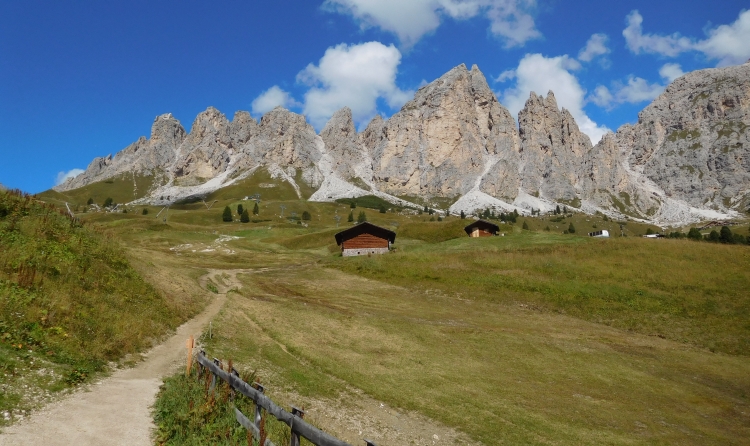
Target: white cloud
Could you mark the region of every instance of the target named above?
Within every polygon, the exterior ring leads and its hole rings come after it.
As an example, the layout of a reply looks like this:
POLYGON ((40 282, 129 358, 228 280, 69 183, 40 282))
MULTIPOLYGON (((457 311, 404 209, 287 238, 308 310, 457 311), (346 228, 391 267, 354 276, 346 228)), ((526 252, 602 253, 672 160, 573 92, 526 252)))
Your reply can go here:
POLYGON ((650 34, 643 34, 642 24, 643 18, 637 10, 632 10, 626 18, 627 26, 622 33, 626 40, 627 47, 634 53, 638 54, 642 51, 646 53, 650 53, 673 57, 685 51, 693 49, 693 43, 690 39, 681 36, 677 33, 667 36, 662 36, 650 34))
POLYGON ((377 100, 381 98, 392 108, 398 108, 411 98, 412 92, 400 90, 396 85, 397 68, 401 60, 401 53, 392 45, 386 46, 379 42, 369 42, 357 45, 341 44, 327 49, 317 65, 310 64, 296 76, 298 81, 311 87, 305 95, 303 110, 314 127, 321 129, 333 113, 346 105, 351 109, 355 122, 361 122, 373 117, 377 112, 377 100))
POLYGON ((578 55, 578 59, 585 62, 589 62, 595 58, 602 55, 608 54, 611 50, 607 47, 608 37, 606 34, 597 33, 592 35, 587 42, 585 47, 580 50, 578 55))
POLYGON ((679 77, 685 74, 681 68, 680 64, 672 63, 667 63, 660 68, 659 73, 662 78, 669 82, 673 81, 679 77))
POLYGON ((582 88, 578 80, 571 72, 580 68, 580 63, 566 55, 549 58, 539 54, 528 54, 520 61, 515 73, 516 83, 514 87, 506 89, 500 96, 503 103, 515 117, 523 107, 531 91, 545 95, 550 89, 554 92, 558 105, 567 109, 575 119, 581 131, 589 136, 595 145, 606 132, 610 131, 607 127, 599 125, 589 118, 583 109, 586 91, 582 88))
POLYGON ((291 95, 277 86, 273 86, 259 95, 251 104, 252 115, 260 116, 278 106, 288 108, 300 105, 291 97, 291 95))
POLYGON ((719 60, 718 66, 724 66, 741 64, 750 59, 750 10, 741 12, 737 20, 732 25, 722 25, 708 32, 708 38, 700 42, 695 45, 696 49, 702 52, 710 59, 719 60))
POLYGON ((62 171, 57 174, 55 182, 55 186, 59 185, 66 181, 69 178, 73 178, 84 172, 84 169, 75 168, 66 172, 62 171))
POLYGON ((439 27, 444 16, 458 20, 467 19, 482 15, 489 19, 491 33, 503 39, 507 47, 521 46, 527 41, 541 36, 529 11, 536 5, 536 0, 361 0, 325 0, 324 8, 353 16, 363 28, 377 27, 397 35, 404 46, 409 47, 418 42, 421 38, 439 27))
POLYGON ((628 47, 634 54, 639 54, 640 52, 658 54, 663 56, 674 57, 685 51, 700 51, 709 59, 718 61, 718 66, 725 66, 741 64, 750 59, 750 10, 741 12, 736 21, 728 25, 721 25, 708 31, 706 40, 697 40, 684 37, 677 33, 666 36, 650 34, 643 35, 642 24, 643 18, 637 10, 633 10, 626 18, 627 26, 623 32, 628 47))
MULTIPOLYGON (((626 103, 630 103, 634 104, 653 100, 665 90, 666 85, 658 83, 650 83, 645 79, 630 75, 626 83, 618 81, 614 82, 613 87, 614 92, 602 85, 597 86, 593 93, 586 99, 601 107, 611 108, 618 104, 626 103)), ((671 63, 667 63, 662 66, 659 71, 660 76, 668 83, 673 81, 684 74, 679 64, 671 63)))

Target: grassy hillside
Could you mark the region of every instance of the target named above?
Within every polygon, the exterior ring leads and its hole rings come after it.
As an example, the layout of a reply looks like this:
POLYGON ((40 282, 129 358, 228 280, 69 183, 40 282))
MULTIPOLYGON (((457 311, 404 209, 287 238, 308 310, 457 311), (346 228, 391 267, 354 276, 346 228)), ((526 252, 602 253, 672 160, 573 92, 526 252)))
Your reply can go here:
POLYGON ((129 174, 122 174, 107 180, 98 182, 70 191, 60 192, 49 190, 36 195, 38 199, 61 206, 67 201, 72 210, 77 207, 82 211, 90 198, 101 207, 107 198, 112 198, 115 203, 126 203, 144 197, 154 186, 155 177, 129 174))
POLYGON ((91 375, 104 370, 106 364, 147 348, 156 340, 183 321, 200 307, 201 302, 189 299, 173 300, 156 291, 131 266, 119 242, 111 236, 60 213, 57 208, 26 195, 0 191, 0 387, 0 411, 12 411, 17 414, 42 402, 48 393, 62 390, 87 380, 91 375))

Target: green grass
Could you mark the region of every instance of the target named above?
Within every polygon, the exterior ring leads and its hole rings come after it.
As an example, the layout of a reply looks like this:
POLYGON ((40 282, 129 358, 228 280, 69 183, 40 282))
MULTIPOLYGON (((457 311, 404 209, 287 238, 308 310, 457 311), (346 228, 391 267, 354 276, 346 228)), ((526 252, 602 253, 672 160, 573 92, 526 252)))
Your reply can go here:
POLYGON ((196 300, 174 301, 159 293, 133 269, 119 242, 112 237, 59 213, 57 209, 32 197, 0 192, 0 356, 4 357, 2 366, 6 370, 0 377, 0 383, 13 391, 0 400, 0 410, 18 411, 31 409, 41 403, 37 394, 44 391, 55 392, 87 380, 94 374, 104 371, 106 364, 149 347, 153 341, 178 325, 196 311, 202 303, 196 300), (27 378, 42 368, 50 371, 38 380, 27 378))
POLYGON ((95 183, 70 191, 58 192, 51 189, 36 195, 38 199, 64 207, 64 203, 68 202, 72 209, 77 206, 81 211, 90 198, 101 207, 107 198, 112 198, 115 203, 126 203, 145 196, 154 187, 155 177, 126 174, 122 174, 107 180, 95 183))
MULTIPOLYGON (((239 394, 231 401, 229 385, 219 379, 215 389, 209 391, 210 374, 204 374, 201 378, 194 369, 190 378, 183 373, 166 378, 161 387, 153 410, 155 423, 157 427, 155 438, 157 444, 164 445, 249 445, 247 431, 235 419, 234 407, 238 409, 249 418, 253 419, 255 407, 252 401, 239 394)), ((268 439, 279 445, 288 444, 290 440, 289 427, 269 415, 264 422, 268 439)), ((246 382, 253 382, 253 373, 247 371, 241 375, 246 382)), ((303 439, 302 444, 312 444, 303 439)))

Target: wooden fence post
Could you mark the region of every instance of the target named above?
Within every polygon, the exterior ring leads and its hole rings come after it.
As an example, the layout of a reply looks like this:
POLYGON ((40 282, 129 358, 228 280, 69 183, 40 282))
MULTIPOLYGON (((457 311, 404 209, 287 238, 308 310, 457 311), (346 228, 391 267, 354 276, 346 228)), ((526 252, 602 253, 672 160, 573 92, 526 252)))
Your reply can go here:
POLYGON ((293 422, 295 418, 294 417, 298 417, 303 420, 304 414, 304 410, 294 407, 292 407, 292 411, 291 413, 293 417, 290 426, 291 432, 290 442, 290 446, 300 446, 300 439, 299 434, 295 432, 293 422))
POLYGON ((194 336, 193 338, 192 334, 186 342, 187 352, 187 357, 186 376, 189 376, 191 371, 192 361, 192 352, 195 345, 194 336))
MULTIPOLYGON (((254 424, 259 430, 260 428, 262 416, 262 408, 258 401, 256 402, 255 409, 254 424)), ((265 389, 264 386, 257 382, 252 385, 259 393, 263 394, 265 389)))

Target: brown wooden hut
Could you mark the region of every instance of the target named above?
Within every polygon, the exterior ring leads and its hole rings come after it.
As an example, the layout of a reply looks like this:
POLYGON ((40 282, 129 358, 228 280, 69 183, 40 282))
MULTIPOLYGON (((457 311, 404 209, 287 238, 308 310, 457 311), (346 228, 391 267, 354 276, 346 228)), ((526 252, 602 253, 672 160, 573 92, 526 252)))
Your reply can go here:
POLYGON ((395 242, 396 233, 386 229, 367 222, 363 222, 334 235, 337 243, 341 248, 343 256, 350 256, 387 253, 390 249, 390 245, 395 242))
POLYGON ((483 220, 477 220, 464 228, 465 232, 471 237, 485 237, 497 235, 499 230, 499 226, 487 221, 483 220))

